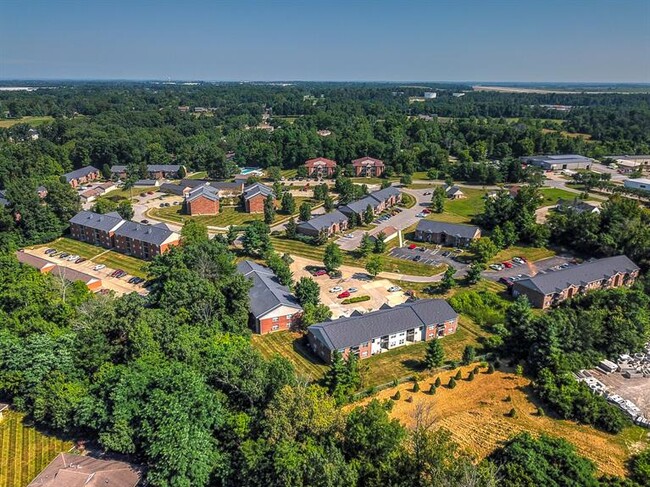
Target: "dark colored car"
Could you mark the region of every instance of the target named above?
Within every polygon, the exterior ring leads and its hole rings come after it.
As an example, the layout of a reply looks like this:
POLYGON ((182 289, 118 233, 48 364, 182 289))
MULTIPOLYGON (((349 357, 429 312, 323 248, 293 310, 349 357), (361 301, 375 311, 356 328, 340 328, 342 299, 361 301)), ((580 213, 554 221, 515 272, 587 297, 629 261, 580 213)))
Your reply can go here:
POLYGON ((421 260, 422 257, 420 255, 416 255, 413 259, 413 261, 417 261, 416 262, 421 260))
POLYGON ((80 258, 79 258, 75 260, 75 264, 78 264, 83 262, 87 260, 88 259, 86 259, 82 257, 80 258))
POLYGON ((511 287, 513 283, 512 279, 504 277, 503 277, 499 279, 499 282, 509 287, 511 287))
POLYGON ((322 276, 327 274, 327 271, 323 269, 322 269, 315 271, 313 275, 317 277, 322 276))

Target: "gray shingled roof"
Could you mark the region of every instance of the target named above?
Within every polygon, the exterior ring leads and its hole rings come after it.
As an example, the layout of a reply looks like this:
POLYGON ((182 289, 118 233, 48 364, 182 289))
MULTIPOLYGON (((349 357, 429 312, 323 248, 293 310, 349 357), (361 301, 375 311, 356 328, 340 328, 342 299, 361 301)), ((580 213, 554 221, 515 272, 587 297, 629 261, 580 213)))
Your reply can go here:
POLYGON ((448 197, 449 196, 454 195, 459 193, 464 194, 459 186, 450 186, 445 188, 445 191, 448 197))
POLYGON ((314 230, 319 231, 323 229, 329 228, 332 224, 347 221, 347 218, 344 214, 337 210, 333 210, 332 212, 316 216, 306 222, 303 222, 298 225, 298 228, 310 228, 314 230))
POLYGON ((370 196, 382 202, 388 200, 392 196, 399 196, 401 193, 398 188, 391 186, 371 193, 370 196))
POLYGON ((151 187, 156 185, 158 181, 154 179, 141 179, 134 182, 134 186, 147 187, 151 187))
POLYGON ((157 165, 153 164, 155 165, 147 165, 147 171, 152 172, 177 172, 181 169, 181 165, 157 165))
POLYGON ((270 195, 274 195, 272 189, 260 183, 256 183, 244 188, 243 198, 247 200, 261 193, 265 198, 270 195))
POLYGON ((593 282, 609 278, 619 272, 630 273, 640 268, 625 255, 620 255, 612 257, 600 259, 589 262, 579 265, 556 271, 552 271, 542 274, 538 274, 534 277, 520 280, 515 282, 516 285, 532 289, 545 295, 559 292, 571 286, 581 286, 593 282))
POLYGON ((368 205, 369 205, 374 209, 379 205, 379 201, 375 198, 369 195, 359 200, 354 201, 340 207, 338 208, 341 212, 349 214, 353 213, 362 214, 366 212, 368 205))
POLYGON ((68 222, 81 225, 102 231, 110 231, 122 225, 125 221, 120 216, 115 213, 101 214, 88 211, 81 211, 71 218, 68 222))
POLYGON ((203 196, 213 201, 219 200, 218 191, 217 189, 210 186, 202 185, 204 186, 198 186, 191 190, 188 194, 186 201, 190 202, 199 197, 203 196))
POLYGON ((458 315, 445 300, 437 299, 424 299, 364 314, 360 316, 353 316, 313 325, 309 327, 309 331, 331 350, 343 349, 369 341, 374 338, 394 334, 412 328, 442 323, 455 319, 458 315))
POLYGON ((92 166, 85 166, 85 167, 66 173, 63 175, 67 183, 71 181, 71 180, 76 179, 87 176, 92 173, 99 172, 99 169, 92 166))
POLYGON ((113 173, 122 173, 127 171, 127 166, 125 165, 113 165, 112 167, 111 165, 110 172, 113 173))
POLYGON ((450 223, 421 219, 417 224, 416 231, 426 232, 427 233, 442 233, 455 236, 462 238, 473 238, 480 229, 476 226, 450 223))
POLYGON ((251 313, 258 319, 279 306, 283 305, 291 307, 301 311, 302 309, 297 300, 291 293, 288 287, 282 285, 277 279, 274 273, 268 268, 251 261, 242 261, 237 266, 238 272, 251 279, 253 283, 253 285, 249 292, 251 313))
POLYGON ((115 231, 115 235, 142 241, 155 245, 161 245, 171 236, 176 233, 166 227, 166 226, 140 224, 135 222, 127 221, 115 231))
POLYGON ((182 196, 184 193, 184 191, 187 186, 180 184, 182 185, 171 183, 164 183, 159 187, 159 191, 176 195, 182 196))

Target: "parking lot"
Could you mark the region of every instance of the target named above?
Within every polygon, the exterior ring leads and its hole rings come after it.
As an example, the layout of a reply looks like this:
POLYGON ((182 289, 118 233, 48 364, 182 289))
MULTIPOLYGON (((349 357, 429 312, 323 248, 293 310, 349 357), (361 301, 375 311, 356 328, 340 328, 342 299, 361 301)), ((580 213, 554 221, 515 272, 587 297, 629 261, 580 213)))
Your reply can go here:
POLYGON ((570 266, 574 258, 570 256, 557 255, 552 257, 534 262, 517 263, 513 261, 509 261, 512 266, 511 268, 504 267, 502 270, 498 271, 491 269, 486 270, 483 274, 485 278, 497 281, 502 278, 513 279, 531 277, 539 273, 551 272, 557 270, 562 266, 570 266))
POLYGON ((98 265, 92 259, 86 260, 77 264, 68 260, 57 257, 53 257, 44 253, 45 247, 34 249, 24 249, 24 252, 28 253, 63 267, 74 269, 102 280, 102 289, 108 289, 113 291, 118 295, 127 294, 133 292, 143 295, 148 295, 148 290, 141 285, 144 283, 136 284, 129 283, 128 281, 132 276, 128 274, 121 278, 111 277, 111 274, 116 270, 108 267, 98 270, 93 269, 98 265))
POLYGON ((457 269, 456 277, 462 277, 465 273, 467 269, 468 265, 452 259, 463 252, 458 250, 454 251, 445 249, 440 246, 433 248, 429 248, 421 246, 412 249, 407 246, 404 247, 396 248, 391 250, 389 255, 401 259, 416 261, 422 264, 430 266, 447 265, 457 269))
POLYGON ((354 273, 343 270, 341 278, 332 279, 327 275, 315 277, 306 270, 303 264, 298 259, 290 266, 294 274, 294 280, 304 276, 311 277, 320 286, 320 301, 331 309, 333 320, 342 316, 349 316, 353 311, 366 312, 379 309, 383 305, 395 306, 407 302, 408 296, 403 292, 407 290, 392 292, 387 290, 394 285, 387 279, 372 279, 365 273, 354 273), (341 304, 344 299, 336 297, 344 291, 356 287, 356 292, 350 293, 350 297, 369 296, 369 300, 362 302, 345 305, 341 304), (332 288, 340 287, 341 291, 329 292, 332 288))

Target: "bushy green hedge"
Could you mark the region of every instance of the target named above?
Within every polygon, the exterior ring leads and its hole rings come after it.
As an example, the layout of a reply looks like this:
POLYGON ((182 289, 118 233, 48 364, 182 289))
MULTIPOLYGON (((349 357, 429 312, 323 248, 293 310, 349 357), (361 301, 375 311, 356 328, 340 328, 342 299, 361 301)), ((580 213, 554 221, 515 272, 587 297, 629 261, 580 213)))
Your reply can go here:
POLYGON ((350 304, 367 301, 371 299, 370 296, 365 295, 363 296, 358 296, 350 298, 348 298, 342 301, 342 304, 350 304))

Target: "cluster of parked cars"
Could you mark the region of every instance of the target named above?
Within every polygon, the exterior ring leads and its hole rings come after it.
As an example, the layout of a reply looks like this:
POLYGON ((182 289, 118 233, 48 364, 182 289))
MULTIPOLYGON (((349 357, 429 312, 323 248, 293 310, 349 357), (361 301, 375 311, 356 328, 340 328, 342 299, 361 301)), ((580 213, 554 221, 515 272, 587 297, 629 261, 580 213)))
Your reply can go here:
POLYGON ((351 293, 355 293, 359 290, 355 287, 351 287, 346 290, 342 289, 344 288, 340 286, 336 286, 329 289, 330 294, 331 293, 339 293, 336 298, 342 299, 350 297, 351 293))
POLYGON ((45 254, 51 257, 57 257, 57 258, 78 264, 88 260, 78 255, 65 252, 60 252, 53 248, 48 248, 50 249, 46 249, 45 254))
POLYGON ((373 222, 374 224, 378 224, 386 221, 390 219, 391 217, 396 215, 402 211, 402 209, 400 208, 392 208, 389 212, 379 216, 373 222))
POLYGON ((425 217, 432 212, 431 211, 431 210, 427 208, 424 208, 420 213, 416 214, 416 217, 420 218, 424 218, 425 217))
POLYGON ((523 265, 528 261, 523 257, 514 257, 509 261, 503 261, 502 263, 492 264, 488 267, 496 271, 500 271, 507 267, 509 269, 515 266, 523 265))
POLYGON ((312 276, 317 277, 328 275, 332 279, 336 279, 341 278, 342 275, 340 271, 336 270, 328 273, 326 269, 314 266, 307 266, 306 269, 312 276))

